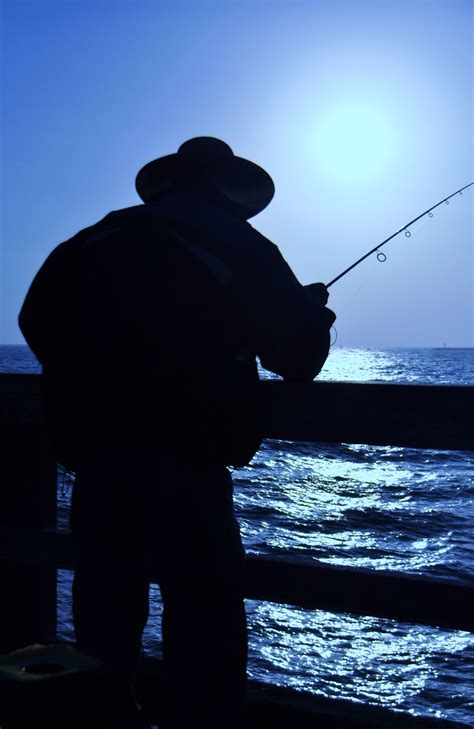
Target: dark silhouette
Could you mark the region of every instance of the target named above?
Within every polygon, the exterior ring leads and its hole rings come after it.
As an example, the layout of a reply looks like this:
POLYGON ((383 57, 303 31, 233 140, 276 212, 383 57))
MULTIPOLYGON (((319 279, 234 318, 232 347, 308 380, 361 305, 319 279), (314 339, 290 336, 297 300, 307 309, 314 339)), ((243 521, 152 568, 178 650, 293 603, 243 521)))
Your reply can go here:
POLYGON ((258 166, 239 157, 221 140, 204 137, 188 140, 176 153, 151 162, 138 173, 135 187, 145 204, 113 212, 53 250, 32 283, 20 315, 20 329, 42 365, 47 416, 59 460, 77 474, 70 520, 78 554, 72 601, 78 648, 105 661, 110 676, 111 710, 117 709, 116 726, 134 726, 135 705, 131 685, 148 613, 148 581, 151 563, 158 570, 163 601, 163 644, 166 684, 163 726, 239 727, 246 694, 247 635, 243 599, 244 553, 232 503, 232 480, 227 467, 248 464, 260 445, 264 429, 256 355, 265 367, 287 379, 311 381, 319 372, 329 351, 329 329, 336 316, 326 307, 327 291, 323 284, 301 286, 275 246, 245 221, 268 205, 275 191, 270 176, 258 166))

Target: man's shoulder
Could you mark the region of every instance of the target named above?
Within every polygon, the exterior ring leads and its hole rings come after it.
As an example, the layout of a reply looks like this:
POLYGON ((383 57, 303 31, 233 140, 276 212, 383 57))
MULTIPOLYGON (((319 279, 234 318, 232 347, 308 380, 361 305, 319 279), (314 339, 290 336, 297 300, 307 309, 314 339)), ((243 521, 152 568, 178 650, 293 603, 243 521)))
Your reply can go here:
POLYGON ((125 229, 135 222, 139 226, 139 221, 144 219, 145 215, 145 204, 125 208, 113 210, 97 221, 77 231, 69 238, 58 244, 52 253, 63 253, 77 249, 82 248, 83 244, 100 236, 104 236, 113 231, 125 229))

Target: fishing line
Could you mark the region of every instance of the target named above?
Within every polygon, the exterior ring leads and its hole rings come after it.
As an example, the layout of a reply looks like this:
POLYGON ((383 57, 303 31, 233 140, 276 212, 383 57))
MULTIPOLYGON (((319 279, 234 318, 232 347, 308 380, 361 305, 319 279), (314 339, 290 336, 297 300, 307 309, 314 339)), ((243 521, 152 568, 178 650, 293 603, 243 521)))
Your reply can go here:
MULTIPOLYGON (((353 288, 349 289, 349 295, 352 300, 357 298, 362 288, 368 286, 364 280, 354 286, 353 288)), ((333 324, 330 331, 331 335, 330 347, 332 348, 336 343, 338 338, 338 333, 336 328, 334 324, 333 324)), ((371 274, 376 265, 376 261, 372 261, 372 269, 369 270, 371 274)))
POLYGON ((412 237, 412 231, 408 229, 415 223, 427 215, 432 218, 433 216, 433 211, 443 203, 449 205, 450 199, 457 195, 462 195, 463 191, 474 184, 473 181, 450 195, 423 212, 405 225, 396 232, 380 243, 356 261, 336 277, 326 284, 327 289, 344 276, 372 254, 375 253, 378 261, 384 263, 387 259, 386 254, 379 249, 404 231, 405 238, 412 237))

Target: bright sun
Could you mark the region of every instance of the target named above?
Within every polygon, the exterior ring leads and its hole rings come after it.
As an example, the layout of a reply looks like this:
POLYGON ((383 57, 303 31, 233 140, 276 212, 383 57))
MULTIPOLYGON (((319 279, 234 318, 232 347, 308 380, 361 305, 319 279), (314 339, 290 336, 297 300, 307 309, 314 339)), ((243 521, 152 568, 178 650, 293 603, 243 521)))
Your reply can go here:
POLYGON ((375 105, 354 101, 344 101, 327 109, 316 128, 313 146, 318 173, 326 178, 339 184, 365 183, 370 184, 386 174, 395 152, 394 128, 389 118, 375 105))

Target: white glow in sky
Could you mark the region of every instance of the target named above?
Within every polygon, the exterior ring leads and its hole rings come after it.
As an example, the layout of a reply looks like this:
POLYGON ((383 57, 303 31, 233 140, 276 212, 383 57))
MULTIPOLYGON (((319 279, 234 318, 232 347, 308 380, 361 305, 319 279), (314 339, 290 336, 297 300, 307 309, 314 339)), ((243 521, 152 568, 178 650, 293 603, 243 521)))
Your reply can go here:
POLYGON ((376 99, 366 101, 355 98, 342 99, 325 109, 315 124, 314 133, 314 162, 323 184, 328 181, 333 185, 362 185, 382 179, 393 171, 392 163, 397 150, 397 143, 395 126, 376 99))

